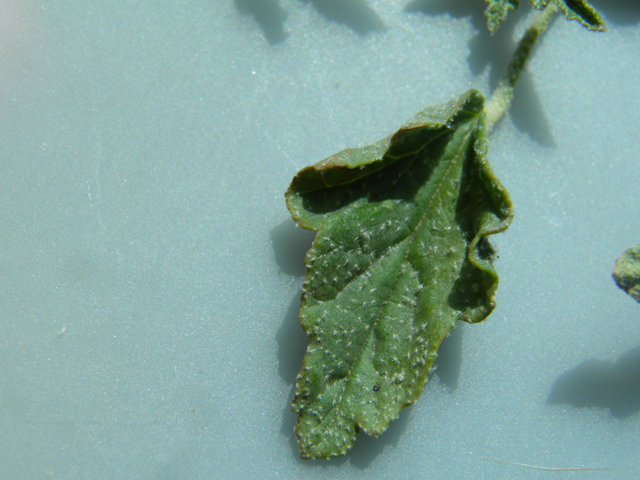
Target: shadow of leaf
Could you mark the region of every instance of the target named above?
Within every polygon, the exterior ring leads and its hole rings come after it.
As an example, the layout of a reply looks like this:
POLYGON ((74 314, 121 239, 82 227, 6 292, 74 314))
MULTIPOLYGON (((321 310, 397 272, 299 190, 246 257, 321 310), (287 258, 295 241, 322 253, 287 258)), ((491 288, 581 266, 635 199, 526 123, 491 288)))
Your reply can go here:
POLYGON ((474 28, 478 31, 486 30, 486 18, 484 15, 485 3, 465 0, 413 0, 405 6, 404 11, 409 12, 420 12, 429 16, 435 16, 447 14, 453 18, 458 19, 470 17, 474 28))
POLYGON ((371 9, 365 0, 302 0, 307 3, 311 3, 315 9, 327 19, 347 26, 359 35, 363 36, 370 32, 384 30, 383 23, 374 10, 371 9))
POLYGON ((441 383, 451 392, 457 389, 461 368, 462 358, 463 330, 465 326, 464 322, 458 322, 457 326, 451 331, 450 335, 443 340, 438 350, 436 359, 434 363, 434 370, 433 374, 438 376, 441 383))
POLYGON ((595 9, 604 15, 606 23, 614 23, 620 25, 628 25, 640 22, 640 2, 637 0, 591 0, 591 3, 595 9))
POLYGON ((300 277, 304 277, 306 273, 306 267, 304 263, 306 254, 311 247, 316 232, 300 229, 290 217, 269 231, 275 256, 275 260, 282 272, 292 276, 300 277))
POLYGON ((250 14, 258 24, 262 30, 265 37, 270 44, 276 44, 282 42, 287 38, 287 34, 284 30, 284 25, 287 15, 286 11, 279 5, 279 0, 234 0, 235 5, 239 12, 243 14, 250 14))
POLYGON ((546 147, 556 147, 557 145, 552 133, 549 121, 544 111, 544 108, 536 91, 534 81, 532 75, 528 72, 524 70, 515 88, 513 100, 509 112, 511 118, 514 124, 519 131, 528 135, 534 141, 546 147))
POLYGON ((309 341, 300 324, 299 317, 301 289, 293 298, 288 308, 281 326, 277 332, 275 338, 278 345, 278 353, 279 373, 282 379, 289 384, 294 385, 309 341))
POLYGON ((588 407, 609 408, 612 415, 617 418, 622 419, 635 414, 640 411, 640 345, 625 353, 614 362, 592 359, 586 361, 575 368, 567 371, 560 375, 554 383, 547 401, 548 404, 558 404, 567 403, 575 407, 588 407))
POLYGON ((499 67, 507 66, 505 59, 510 58, 510 53, 515 50, 515 43, 511 40, 514 26, 522 15, 521 9, 510 12, 509 16, 494 35, 489 34, 484 13, 485 3, 480 1, 456 0, 414 0, 405 7, 405 11, 411 13, 421 13, 428 16, 448 15, 455 19, 468 18, 477 33, 469 42, 470 51, 467 59, 471 72, 475 75, 479 75, 488 67, 495 64, 499 67))

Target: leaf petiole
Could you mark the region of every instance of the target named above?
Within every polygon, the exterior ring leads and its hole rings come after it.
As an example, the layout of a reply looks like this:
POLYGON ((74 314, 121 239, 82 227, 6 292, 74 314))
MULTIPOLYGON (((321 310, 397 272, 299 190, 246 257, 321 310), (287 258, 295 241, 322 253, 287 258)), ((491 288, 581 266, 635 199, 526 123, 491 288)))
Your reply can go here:
POLYGON ((527 30, 520 41, 517 48, 507 69, 499 84, 485 105, 486 121, 487 131, 491 131, 493 127, 509 109, 513 95, 514 88, 525 66, 527 60, 533 48, 541 35, 548 27, 551 21, 560 8, 554 3, 549 3, 542 11, 537 14, 532 24, 527 30))

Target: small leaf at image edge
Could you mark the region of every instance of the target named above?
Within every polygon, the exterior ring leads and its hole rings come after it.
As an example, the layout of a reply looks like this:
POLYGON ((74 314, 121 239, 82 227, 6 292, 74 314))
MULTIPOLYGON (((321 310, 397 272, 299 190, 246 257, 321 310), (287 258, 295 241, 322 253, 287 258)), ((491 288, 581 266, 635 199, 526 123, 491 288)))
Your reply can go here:
POLYGON ((640 245, 626 250, 616 261, 613 276, 618 287, 624 291, 637 301, 640 302, 640 245))

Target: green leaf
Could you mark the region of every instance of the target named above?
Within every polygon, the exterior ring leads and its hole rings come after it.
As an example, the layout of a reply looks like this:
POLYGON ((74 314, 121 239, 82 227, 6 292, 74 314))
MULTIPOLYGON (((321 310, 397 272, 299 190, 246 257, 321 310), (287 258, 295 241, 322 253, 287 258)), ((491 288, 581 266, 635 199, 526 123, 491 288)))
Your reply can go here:
POLYGON ((640 245, 627 250, 617 259, 613 273, 614 280, 618 286, 638 302, 640 302, 640 245))
POLYGON ((519 0, 484 0, 488 3, 485 13, 487 19, 488 28, 492 34, 497 30, 500 25, 506 18, 509 10, 517 8, 519 5, 519 0))
POLYGON ((593 31, 605 31, 606 27, 605 23, 595 9, 591 6, 587 0, 530 0, 533 6, 538 9, 543 9, 551 2, 557 4, 563 12, 566 18, 570 20, 577 20, 584 26, 593 31))
POLYGON ((506 229, 514 215, 508 193, 491 171, 487 161, 487 140, 483 96, 474 89, 446 104, 427 108, 394 134, 369 147, 345 150, 297 173, 285 195, 288 207, 295 221, 303 228, 319 230, 306 258, 307 274, 303 287, 300 322, 311 339, 298 380, 292 410, 300 415, 295 429, 302 458, 327 458, 342 455, 351 450, 359 430, 376 436, 382 433, 403 408, 417 401, 443 338, 447 336, 458 320, 481 322, 494 309, 498 278, 493 266, 494 252, 486 237, 506 229))
MULTIPOLYGON (((605 31, 606 27, 605 23, 595 9, 591 6, 587 0, 530 0, 531 4, 536 8, 541 10, 547 7, 550 3, 560 8, 567 19, 579 21, 582 25, 593 31, 605 31)), ((509 10, 516 9, 519 5, 519 0, 485 0, 488 5, 485 11, 488 28, 493 34, 506 18, 509 10)))

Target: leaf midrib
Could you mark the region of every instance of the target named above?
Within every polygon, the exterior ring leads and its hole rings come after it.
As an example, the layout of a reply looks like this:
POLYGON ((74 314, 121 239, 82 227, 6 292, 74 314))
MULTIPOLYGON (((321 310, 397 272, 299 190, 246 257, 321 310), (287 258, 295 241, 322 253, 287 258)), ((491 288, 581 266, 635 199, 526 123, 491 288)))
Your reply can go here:
MULTIPOLYGON (((468 146, 468 139, 474 132, 476 128, 470 128, 467 134, 463 135, 460 147, 450 161, 445 172, 442 176, 427 205, 422 216, 414 228, 402 241, 395 244, 396 246, 409 239, 409 245, 402 264, 406 263, 410 248, 417 231, 422 224, 440 188, 448 177, 449 172, 459 156, 461 151, 468 146)), ((329 410, 321 423, 323 427, 332 415, 340 406, 343 400, 344 395, 351 383, 353 370, 360 364, 362 358, 362 354, 368 342, 365 340, 352 366, 345 377, 346 381, 339 398, 335 405, 329 410)), ((378 314, 375 319, 370 330, 369 336, 374 334, 380 320, 383 311, 388 302, 389 298, 393 292, 398 280, 398 276, 396 274, 396 280, 393 285, 387 298, 380 307, 378 314)), ((477 117, 462 124, 473 121, 477 121, 477 117)), ((407 169, 402 175, 406 174, 407 169)), ((459 124, 458 128, 463 126, 459 124)))

